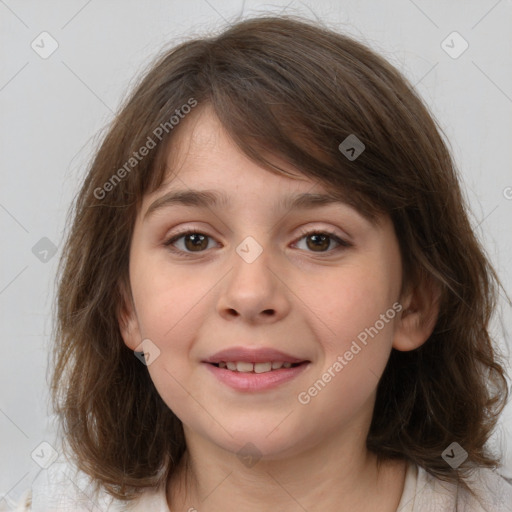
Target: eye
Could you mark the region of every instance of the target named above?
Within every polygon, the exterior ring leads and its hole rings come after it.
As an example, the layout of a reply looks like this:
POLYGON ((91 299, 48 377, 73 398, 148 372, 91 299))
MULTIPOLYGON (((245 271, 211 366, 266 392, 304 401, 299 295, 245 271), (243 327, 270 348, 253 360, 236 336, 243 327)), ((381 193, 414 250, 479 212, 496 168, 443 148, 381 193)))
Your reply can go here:
MULTIPOLYGON (((167 248, 173 252, 181 256, 193 256, 193 253, 201 253, 211 248, 209 243, 213 238, 196 230, 187 230, 173 236, 163 243, 167 248)), ((334 233, 327 230, 311 230, 303 233, 298 242, 293 243, 296 247, 301 240, 306 239, 306 249, 299 247, 298 248, 318 253, 333 252, 337 249, 351 247, 352 244, 340 238, 334 233), (331 246, 333 242, 338 245, 333 249, 331 246)))
POLYGON ((192 230, 189 230, 175 235, 165 242, 164 241, 164 246, 168 247, 171 251, 186 256, 190 256, 190 253, 194 253, 202 252, 208 248, 210 237, 200 232, 192 230))
MULTIPOLYGON (((322 231, 316 230, 311 230, 303 233, 299 241, 306 239, 306 247, 313 252, 321 253, 328 252, 333 252, 333 248, 329 250, 333 241, 337 246, 334 250, 338 249, 341 247, 345 248, 350 247, 352 244, 342 239, 332 232, 327 230, 322 231)), ((294 245, 298 245, 297 241, 294 245)))

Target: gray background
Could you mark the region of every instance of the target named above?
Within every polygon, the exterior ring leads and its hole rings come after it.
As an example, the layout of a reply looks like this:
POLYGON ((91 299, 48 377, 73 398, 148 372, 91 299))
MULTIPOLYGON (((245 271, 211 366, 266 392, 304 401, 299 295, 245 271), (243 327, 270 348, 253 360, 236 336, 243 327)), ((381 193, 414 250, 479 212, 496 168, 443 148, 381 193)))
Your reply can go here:
MULTIPOLYGON (((137 75, 163 47, 170 47, 191 35, 222 28, 236 19, 265 12, 287 12, 322 19, 334 29, 352 34, 380 52, 409 77, 443 127, 462 175, 464 188, 472 208, 472 221, 507 290, 511 291, 512 215, 512 54, 512 2, 508 0, 455 1, 437 2, 430 0, 277 2, 203 0, 179 1, 30 1, 0 0, 0 170, 0 228, 2 236, 0 275, 0 302, 2 337, 0 365, 0 508, 19 495, 51 459, 52 450, 41 442, 54 443, 55 430, 48 408, 46 368, 49 349, 55 269, 62 244, 67 210, 98 142, 101 129, 111 118, 137 75), (40 53, 51 49, 51 39, 39 35, 46 30, 58 44, 57 50, 45 60, 31 47, 32 41, 40 53), (446 37, 456 30, 470 46, 456 58, 464 43, 455 36, 446 37)), ((505 454, 504 474, 512 474, 512 411, 509 403, 492 443, 505 454)), ((492 329, 510 359, 511 309, 503 302, 492 329)))

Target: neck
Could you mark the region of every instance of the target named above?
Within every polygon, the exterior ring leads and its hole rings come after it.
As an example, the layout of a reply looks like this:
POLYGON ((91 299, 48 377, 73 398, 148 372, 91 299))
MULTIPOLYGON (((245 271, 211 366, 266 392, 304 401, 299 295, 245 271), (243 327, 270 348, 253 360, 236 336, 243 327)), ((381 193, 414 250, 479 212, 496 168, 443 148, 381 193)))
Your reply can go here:
POLYGON ((364 441, 354 444, 354 436, 347 436, 351 443, 340 443, 340 438, 324 440, 321 446, 315 446, 288 457, 270 460, 262 459, 251 467, 244 465, 237 455, 223 449, 196 435, 189 435, 187 439, 188 450, 182 462, 181 468, 169 483, 167 496, 172 512, 190 511, 207 512, 222 510, 226 512, 253 512, 263 510, 279 510, 283 512, 295 512, 299 510, 320 510, 341 512, 378 510, 384 512, 395 512, 402 494, 406 467, 405 463, 387 461, 378 466, 376 456, 366 450, 364 441))

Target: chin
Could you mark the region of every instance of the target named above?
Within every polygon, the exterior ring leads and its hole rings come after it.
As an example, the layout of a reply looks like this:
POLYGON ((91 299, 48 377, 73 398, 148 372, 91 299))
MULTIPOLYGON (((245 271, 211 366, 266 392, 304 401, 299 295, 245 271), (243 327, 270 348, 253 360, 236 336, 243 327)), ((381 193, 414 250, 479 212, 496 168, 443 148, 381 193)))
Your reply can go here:
MULTIPOLYGON (((302 438, 304 431, 298 427, 294 428, 276 429, 277 423, 273 422, 271 427, 267 427, 264 422, 257 424, 238 425, 237 428, 226 428, 232 435, 232 437, 223 430, 220 437, 209 439, 214 443, 227 451, 237 455, 242 461, 246 455, 255 459, 277 460, 286 458, 292 456, 305 448, 305 439, 302 438), (301 434, 300 438, 298 435, 299 431, 301 434)), ((309 442, 311 442, 311 436, 309 436, 309 442)))

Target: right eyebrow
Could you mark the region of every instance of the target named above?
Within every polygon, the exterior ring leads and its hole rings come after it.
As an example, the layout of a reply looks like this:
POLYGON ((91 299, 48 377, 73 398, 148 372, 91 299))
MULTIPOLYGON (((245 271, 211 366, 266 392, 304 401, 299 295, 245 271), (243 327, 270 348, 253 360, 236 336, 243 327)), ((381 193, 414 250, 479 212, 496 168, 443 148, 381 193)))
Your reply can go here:
POLYGON ((228 206, 229 200, 225 193, 208 190, 175 190, 167 193, 154 201, 147 210, 144 216, 144 220, 145 220, 157 211, 167 207, 175 205, 192 206, 203 208, 209 208, 215 206, 228 206))

